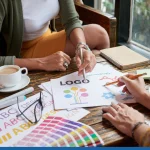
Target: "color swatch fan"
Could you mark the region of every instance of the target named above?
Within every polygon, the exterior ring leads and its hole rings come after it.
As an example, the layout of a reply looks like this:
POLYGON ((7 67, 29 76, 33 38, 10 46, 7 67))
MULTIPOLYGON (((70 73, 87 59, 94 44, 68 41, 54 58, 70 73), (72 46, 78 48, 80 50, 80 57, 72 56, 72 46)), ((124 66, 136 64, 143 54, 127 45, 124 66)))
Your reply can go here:
POLYGON ((34 130, 29 134, 21 140, 14 145, 14 146, 19 147, 21 146, 26 147, 86 147, 99 146, 103 145, 103 141, 102 140, 96 132, 90 127, 82 123, 70 121, 60 117, 48 117, 48 118, 34 130))

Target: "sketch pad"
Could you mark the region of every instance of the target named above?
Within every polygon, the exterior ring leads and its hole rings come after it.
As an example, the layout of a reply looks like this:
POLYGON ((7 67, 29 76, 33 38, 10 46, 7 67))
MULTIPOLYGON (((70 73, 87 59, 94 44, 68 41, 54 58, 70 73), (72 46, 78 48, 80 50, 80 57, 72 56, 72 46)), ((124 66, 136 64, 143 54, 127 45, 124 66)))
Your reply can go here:
POLYGON ((119 68, 123 70, 124 69, 130 69, 136 67, 142 66, 144 65, 148 65, 150 63, 149 59, 148 59, 141 55, 128 48, 125 46, 118 46, 120 47, 116 47, 102 50, 100 55, 102 56, 115 65, 119 68))
POLYGON ((56 110, 67 109, 79 108, 86 107, 94 107, 98 106, 111 105, 112 101, 114 103, 122 102, 123 103, 134 103, 135 101, 132 95, 128 95, 124 93, 122 93, 123 87, 119 87, 114 85, 107 87, 104 86, 106 83, 116 81, 119 77, 123 75, 122 73, 109 66, 110 65, 97 64, 91 73, 86 74, 86 83, 82 76, 78 76, 78 72, 73 73, 62 77, 57 79, 51 79, 52 93, 53 94, 54 106, 56 110))

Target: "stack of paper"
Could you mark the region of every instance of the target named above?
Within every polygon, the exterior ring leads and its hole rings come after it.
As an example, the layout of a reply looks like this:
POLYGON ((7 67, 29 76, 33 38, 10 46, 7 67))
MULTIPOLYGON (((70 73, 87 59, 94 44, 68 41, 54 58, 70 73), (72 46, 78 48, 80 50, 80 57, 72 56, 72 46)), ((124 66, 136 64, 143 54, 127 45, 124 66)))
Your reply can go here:
MULTIPOLYGON (((96 106, 109 105, 113 102, 117 103, 118 102, 129 103, 134 102, 133 96, 122 93, 122 88, 119 88, 114 85, 107 87, 102 86, 108 82, 115 81, 123 74, 115 70, 107 65, 97 64, 95 68, 92 73, 86 75, 88 80, 84 81, 82 75, 80 78, 76 72, 60 78, 52 80, 46 83, 43 83, 39 86, 44 90, 42 93, 42 104, 44 108, 42 112, 42 117, 40 121, 35 125, 34 125, 29 122, 23 116, 15 117, 21 112, 19 112, 17 104, 0 111, 0 146, 11 146, 19 141, 23 138, 30 136, 34 134, 39 134, 34 131, 41 129, 40 136, 44 135, 44 139, 37 143, 38 138, 32 140, 31 144, 38 146, 42 145, 43 146, 47 145, 47 146, 52 146, 58 143, 52 142, 48 145, 45 142, 45 140, 52 140, 51 136, 55 132, 50 132, 54 130, 53 129, 49 131, 44 127, 44 130, 47 130, 46 132, 42 130, 42 125, 46 120, 46 123, 51 124, 51 122, 58 117, 61 117, 60 121, 77 121, 85 116, 90 112, 80 107, 92 107, 96 106), (48 138, 47 135, 50 135, 48 138), (49 118, 53 118, 52 120, 49 118)), ((29 106, 39 99, 40 95, 39 93, 29 98, 25 101, 20 103, 19 106, 20 110, 23 111, 29 106)), ((35 112, 32 108, 27 109, 26 116, 28 118, 32 118, 35 112)), ((94 137, 97 137, 98 141, 93 141, 91 144, 98 144, 103 143, 95 132, 92 139, 95 140, 94 137)), ((68 143, 69 146, 76 144, 76 146, 80 146, 80 143, 72 143, 68 143)), ((81 143, 82 146, 88 146, 88 143, 81 143)), ((63 136, 62 138, 57 138, 56 141, 62 141, 63 136)), ((30 145, 29 140, 26 140, 25 144, 30 145)), ((36 107, 36 112, 39 112, 40 107, 36 107)), ((72 127, 65 124, 65 128, 69 128, 72 127)), ((82 123, 76 123, 79 124, 85 127, 82 123)), ((55 120, 54 121, 57 126, 57 121, 55 120)), ((84 139, 84 137, 80 137, 80 139, 84 139)), ((87 129, 90 128, 86 126, 87 129)))
POLYGON ((119 77, 123 75, 122 73, 107 65, 97 64, 95 68, 92 72, 92 73, 87 74, 87 79, 88 80, 84 81, 83 76, 79 77, 77 72, 67 75, 57 79, 53 79, 49 82, 45 83, 42 84, 41 87, 53 95, 54 105, 54 106, 56 110, 63 109, 71 109, 85 107, 91 107, 98 106, 109 105, 113 102, 116 103, 120 102, 125 103, 131 103, 135 102, 133 96, 122 93, 122 88, 124 87, 117 87, 116 85, 112 85, 107 87, 104 86, 106 83, 116 81, 119 77))

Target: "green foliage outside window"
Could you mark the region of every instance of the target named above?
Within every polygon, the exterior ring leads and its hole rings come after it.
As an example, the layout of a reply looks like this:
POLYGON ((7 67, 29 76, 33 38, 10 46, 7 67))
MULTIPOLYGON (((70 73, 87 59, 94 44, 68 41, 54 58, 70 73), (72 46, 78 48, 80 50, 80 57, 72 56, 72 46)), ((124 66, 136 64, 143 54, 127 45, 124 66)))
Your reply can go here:
POLYGON ((149 48, 150 48, 150 0, 134 0, 134 4, 133 19, 133 25, 132 40, 145 46, 149 48))
MULTIPOLYGON (((146 47, 150 48, 150 0, 134 0, 133 17, 132 35, 132 40, 140 44, 145 46, 146 47)), ((104 12, 114 15, 114 0, 102 0, 103 5, 102 10, 104 12)))
POLYGON ((114 15, 114 11, 115 5, 114 4, 114 0, 105 0, 104 2, 103 0, 103 4, 105 8, 105 12, 110 14, 114 15))

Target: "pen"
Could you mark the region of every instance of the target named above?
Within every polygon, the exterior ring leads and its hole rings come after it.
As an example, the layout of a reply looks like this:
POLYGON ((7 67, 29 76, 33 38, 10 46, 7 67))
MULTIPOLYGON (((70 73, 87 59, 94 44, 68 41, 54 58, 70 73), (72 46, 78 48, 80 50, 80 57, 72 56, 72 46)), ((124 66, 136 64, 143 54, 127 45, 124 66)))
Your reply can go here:
MULTIPOLYGON (((83 54, 82 48, 80 48, 80 56, 82 64, 84 63, 83 54)), ((83 69, 83 76, 84 80, 86 80, 85 69, 83 69)))
MULTIPOLYGON (((142 73, 144 74, 138 74, 134 76, 128 78, 131 79, 133 79, 131 80, 137 79, 137 78, 148 74, 146 73, 142 73)), ((107 86, 118 83, 120 81, 115 81, 113 82, 107 83, 103 86, 107 86)))
MULTIPOLYGON (((13 99, 8 100, 10 101, 5 101, 1 102, 0 100, 0 109, 5 108, 9 106, 13 105, 17 103, 17 98, 13 98, 13 99)), ((19 103, 25 100, 27 98, 24 96, 20 96, 19 95, 18 100, 19 103)))
POLYGON ((31 87, 29 88, 28 88, 17 93, 2 99, 0 99, 0 102, 3 102, 8 101, 12 99, 16 98, 20 96, 24 96, 34 91, 34 89, 35 88, 31 87))

